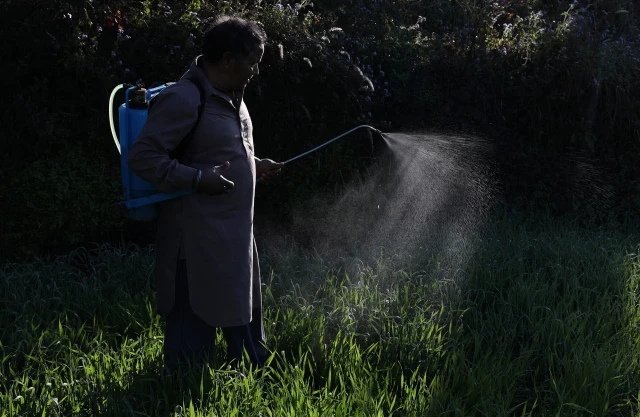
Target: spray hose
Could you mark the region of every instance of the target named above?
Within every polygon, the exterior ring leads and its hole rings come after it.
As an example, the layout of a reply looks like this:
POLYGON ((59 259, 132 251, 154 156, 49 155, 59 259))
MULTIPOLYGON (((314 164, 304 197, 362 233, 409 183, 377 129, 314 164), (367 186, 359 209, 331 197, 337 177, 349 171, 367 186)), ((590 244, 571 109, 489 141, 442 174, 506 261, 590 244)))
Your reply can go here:
MULTIPOLYGON (((367 125, 360 125, 340 135, 335 137, 324 143, 312 149, 290 159, 285 161, 284 164, 287 164, 314 152, 327 145, 361 128, 367 128, 381 134, 383 133, 379 130, 367 125)), ((124 202, 127 208, 134 208, 159 202, 167 199, 167 195, 161 193, 150 196, 137 198, 124 202)), ((190 194, 195 193, 195 190, 183 190, 170 197, 175 198, 190 194)), ((120 150, 119 144, 115 135, 115 131, 112 123, 112 131, 119 150, 120 150)), ((260 182, 260 178, 257 178, 256 182, 260 182)), ((110 110, 110 116, 112 114, 110 110)))
POLYGON ((113 103, 115 95, 117 91, 123 88, 125 84, 121 84, 116 86, 112 92, 110 96, 109 103, 109 118, 110 126, 113 138, 119 153, 121 153, 121 149, 114 125, 113 112, 113 103))
MULTIPOLYGON (((360 125, 340 135, 335 137, 324 143, 312 149, 294 157, 288 160, 284 161, 284 164, 287 164, 314 152, 327 145, 359 129, 363 128, 367 128, 372 130, 382 135, 381 131, 368 125, 360 125)), ((260 178, 257 178, 256 182, 260 182, 260 178)))
POLYGON ((361 128, 367 128, 372 130, 380 134, 382 133, 381 131, 372 127, 368 125, 360 125, 322 144, 310 150, 288 160, 284 162, 286 164, 314 152, 327 145, 335 141, 348 134, 352 133, 352 132, 361 128))

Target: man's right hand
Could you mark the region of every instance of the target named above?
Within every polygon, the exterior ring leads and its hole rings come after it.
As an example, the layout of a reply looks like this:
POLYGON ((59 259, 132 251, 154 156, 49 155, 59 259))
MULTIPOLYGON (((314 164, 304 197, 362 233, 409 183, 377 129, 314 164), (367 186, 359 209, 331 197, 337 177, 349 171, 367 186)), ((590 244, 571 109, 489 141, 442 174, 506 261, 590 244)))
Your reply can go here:
POLYGON ((212 196, 224 194, 228 194, 234 187, 234 183, 223 177, 222 174, 228 170, 230 163, 227 161, 222 165, 207 169, 202 170, 202 177, 196 191, 212 196))

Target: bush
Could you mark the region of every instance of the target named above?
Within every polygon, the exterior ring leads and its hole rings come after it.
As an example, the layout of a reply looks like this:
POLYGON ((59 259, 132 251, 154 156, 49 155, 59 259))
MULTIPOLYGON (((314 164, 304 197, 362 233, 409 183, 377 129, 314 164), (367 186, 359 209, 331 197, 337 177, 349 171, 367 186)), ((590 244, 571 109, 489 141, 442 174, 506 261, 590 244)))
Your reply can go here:
MULTIPOLYGON (((255 120, 258 154, 283 158, 307 149, 326 134, 340 131, 356 122, 359 115, 366 111, 366 103, 358 91, 364 80, 350 63, 332 56, 325 47, 324 32, 313 29, 313 15, 294 7, 241 1, 206 3, 198 1, 184 2, 175 1, 138 3, 95 1, 40 2, 34 11, 19 2, 4 3, 0 8, 4 16, 13 16, 7 42, 13 47, 0 52, 3 61, 15 64, 5 66, 5 78, 16 81, 6 92, 6 100, 13 105, 4 113, 0 135, 8 152, 4 155, 0 190, 8 202, 0 208, 4 223, 0 251, 8 256, 39 253, 42 249, 79 245, 88 236, 116 236, 123 232, 121 219, 113 215, 111 205, 119 200, 119 160, 110 135, 106 106, 111 89, 122 82, 149 85, 178 79, 198 53, 202 35, 211 20, 220 14, 237 14, 262 22, 271 40, 264 58, 261 80, 250 87, 246 98, 255 120), (18 45, 35 45, 28 54, 18 45), (317 94, 329 90, 331 95, 317 94)), ((309 176, 310 170, 300 169, 298 175, 309 176)))
POLYGON ((502 173, 505 196, 511 204, 560 213, 574 212, 591 219, 602 217, 612 209, 627 215, 638 214, 640 130, 640 82, 634 77, 640 57, 640 32, 633 3, 622 1, 551 2, 507 0, 489 3, 466 0, 455 2, 408 2, 392 6, 386 3, 349 0, 342 7, 327 1, 336 22, 345 24, 349 22, 357 39, 374 39, 377 58, 386 73, 390 98, 374 108, 374 119, 391 112, 395 127, 464 126, 493 138, 502 173))
MULTIPOLYGON (((285 3, 280 1, 236 0, 221 2, 140 1, 37 1, 30 6, 14 1, 0 3, 0 13, 5 17, 5 47, 0 52, 4 79, 12 81, 4 90, 8 105, 0 120, 0 137, 5 150, 0 171, 0 192, 6 202, 0 208, 3 224, 0 253, 37 253, 42 247, 77 245, 87 236, 121 236, 125 223, 106 208, 119 198, 119 160, 109 133, 106 103, 113 87, 123 82, 150 85, 178 79, 198 52, 204 29, 218 14, 236 14, 262 22, 269 37, 259 79, 250 84, 245 98, 254 120, 257 155, 285 161, 363 122, 388 131, 439 126, 465 127, 495 139, 506 200, 511 204, 564 213, 575 211, 596 218, 614 208, 632 216, 639 210, 640 84, 636 75, 640 52, 636 5, 620 1, 551 2, 511 0, 489 3, 470 0, 430 2, 393 2, 356 0, 285 3), (104 178, 97 173, 104 169, 110 173, 104 178), (34 220, 49 218, 45 226, 34 220)), ((361 137, 339 142, 307 159, 297 161, 280 181, 258 188, 258 212, 280 213, 279 221, 286 221, 292 206, 318 193, 330 194, 370 161, 369 142, 361 137)))
POLYGON ((121 224, 120 213, 112 206, 120 199, 118 183, 114 178, 117 174, 107 158, 99 154, 92 155, 74 147, 65 147, 50 159, 43 159, 30 164, 29 169, 24 169, 11 179, 5 192, 6 201, 3 207, 2 239, 3 255, 9 257, 24 255, 38 255, 37 249, 61 249, 68 250, 90 241, 108 241, 108 232, 121 224))

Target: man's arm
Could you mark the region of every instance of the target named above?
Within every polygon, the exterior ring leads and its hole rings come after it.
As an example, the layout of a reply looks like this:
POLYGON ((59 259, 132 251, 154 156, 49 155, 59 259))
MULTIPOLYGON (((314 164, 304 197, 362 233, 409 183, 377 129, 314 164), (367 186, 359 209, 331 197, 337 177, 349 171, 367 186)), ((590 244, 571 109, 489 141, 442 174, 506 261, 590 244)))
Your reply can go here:
POLYGON ((151 110, 138 138, 129 150, 128 161, 129 168, 142 179, 151 183, 162 192, 169 193, 181 189, 187 189, 191 188, 197 169, 181 164, 176 160, 170 158, 169 153, 175 149, 183 138, 187 135, 197 119, 197 109, 192 106, 181 96, 174 91, 164 91, 154 98, 154 104, 151 110))

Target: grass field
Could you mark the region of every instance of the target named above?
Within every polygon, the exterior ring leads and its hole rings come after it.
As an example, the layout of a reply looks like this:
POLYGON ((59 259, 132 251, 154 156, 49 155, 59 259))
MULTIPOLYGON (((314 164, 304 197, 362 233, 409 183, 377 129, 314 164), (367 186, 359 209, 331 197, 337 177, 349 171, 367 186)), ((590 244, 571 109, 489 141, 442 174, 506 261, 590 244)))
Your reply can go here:
POLYGON ((271 357, 263 375, 225 365, 223 342, 211 367, 191 370, 184 381, 162 375, 162 321, 155 313, 151 279, 153 256, 149 250, 125 250, 106 247, 92 252, 79 250, 63 258, 18 265, 4 265, 0 271, 0 334, 2 361, 0 372, 0 416, 9 416, 467 416, 639 416, 640 366, 640 228, 636 225, 581 228, 566 221, 513 216, 492 223, 476 249, 464 263, 440 262, 437 254, 423 254, 408 264, 383 257, 371 264, 329 259, 292 245, 286 248, 261 248, 266 328, 271 357))

